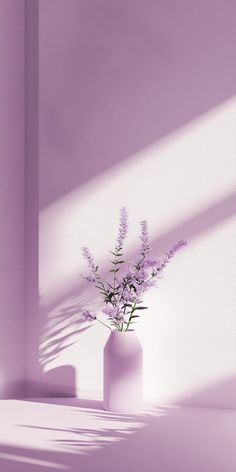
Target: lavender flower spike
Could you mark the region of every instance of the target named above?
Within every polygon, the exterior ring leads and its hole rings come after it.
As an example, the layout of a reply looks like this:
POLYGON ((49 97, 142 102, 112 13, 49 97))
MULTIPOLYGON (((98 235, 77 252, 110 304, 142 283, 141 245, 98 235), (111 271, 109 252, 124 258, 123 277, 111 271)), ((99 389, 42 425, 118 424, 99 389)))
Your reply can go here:
POLYGON ((168 258, 169 259, 173 257, 176 252, 184 246, 187 245, 187 242, 183 240, 181 240, 177 242, 166 254, 168 258))
POLYGON ((159 273, 163 270, 170 261, 177 251, 182 248, 182 247, 187 245, 187 242, 183 240, 180 240, 168 251, 165 253, 165 257, 162 260, 157 268, 159 273))
POLYGON ((118 251, 122 249, 124 241, 127 236, 128 232, 128 213, 126 208, 124 207, 122 207, 120 211, 120 216, 118 233, 117 240, 116 251, 118 251))
POLYGON ((89 247, 84 246, 83 248, 82 246, 82 254, 84 258, 87 262, 89 267, 92 271, 93 273, 96 272, 97 269, 95 264, 93 256, 88 248, 89 247))
POLYGON ((148 227, 147 220, 144 220, 140 222, 141 228, 141 233, 140 238, 142 243, 141 252, 141 253, 144 257, 150 250, 150 245, 148 227))
POLYGON ((86 310, 82 313, 82 315, 84 320, 87 321, 92 321, 96 320, 97 316, 96 318, 96 315, 91 313, 90 311, 86 310))

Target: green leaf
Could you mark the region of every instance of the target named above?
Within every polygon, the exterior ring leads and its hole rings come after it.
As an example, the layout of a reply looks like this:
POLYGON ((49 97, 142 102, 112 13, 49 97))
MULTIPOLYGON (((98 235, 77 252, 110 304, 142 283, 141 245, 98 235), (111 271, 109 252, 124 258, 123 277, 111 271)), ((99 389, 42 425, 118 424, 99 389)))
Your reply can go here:
POLYGON ((135 293, 137 291, 136 287, 132 284, 129 285, 129 286, 134 289, 135 293))
POLYGON ((133 311, 138 310, 144 310, 149 308, 147 307, 135 307, 133 311))
POLYGON ((121 261, 119 260, 115 261, 109 261, 114 265, 121 264, 125 262, 124 260, 121 261))
POLYGON ((115 273, 119 271, 119 268, 115 269, 113 269, 108 272, 114 272, 115 273))
POLYGON ((124 254, 118 253, 116 253, 112 251, 109 252, 114 255, 116 257, 120 257, 124 254))
POLYGON ((104 288, 97 285, 95 285, 96 289, 97 287, 99 291, 101 291, 105 292, 105 289, 104 288))
POLYGON ((132 315, 130 318, 130 320, 134 318, 139 318, 141 316, 137 315, 132 315))

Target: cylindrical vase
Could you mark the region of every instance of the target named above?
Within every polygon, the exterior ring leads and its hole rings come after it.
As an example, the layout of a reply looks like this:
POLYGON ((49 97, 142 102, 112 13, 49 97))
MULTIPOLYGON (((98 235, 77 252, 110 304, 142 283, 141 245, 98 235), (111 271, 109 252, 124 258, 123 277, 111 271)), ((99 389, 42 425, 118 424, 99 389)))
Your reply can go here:
POLYGON ((142 375, 143 353, 141 344, 137 336, 135 331, 119 332, 121 331, 112 331, 104 348, 104 409, 119 412, 134 412, 142 409, 142 375))

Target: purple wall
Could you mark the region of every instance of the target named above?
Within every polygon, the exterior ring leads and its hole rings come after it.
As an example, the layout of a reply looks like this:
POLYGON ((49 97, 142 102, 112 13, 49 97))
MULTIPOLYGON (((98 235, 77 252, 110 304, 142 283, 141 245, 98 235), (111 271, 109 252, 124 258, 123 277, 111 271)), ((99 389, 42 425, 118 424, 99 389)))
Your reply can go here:
POLYGON ((51 203, 84 184, 90 179, 134 154, 228 99, 235 93, 236 74, 234 65, 235 43, 235 3, 211 0, 166 2, 153 0, 102 0, 98 3, 91 0, 40 0, 40 150, 40 176, 39 195, 40 207, 45 208, 51 203))
POLYGON ((26 394, 32 394, 32 382, 28 382, 28 378, 32 378, 33 374, 38 376, 38 338, 36 334, 39 320, 38 311, 38 47, 38 0, 25 0, 25 126, 26 130, 25 137, 25 162, 26 174, 25 191, 26 195, 25 204, 25 305, 26 323, 25 327, 26 335, 26 351, 27 367, 26 394))
POLYGON ((0 269, 0 397, 8 397, 22 392, 22 380, 24 376, 24 247, 24 174, 25 170, 24 163, 24 0, 0 0, 0 7, 0 269))
MULTIPOLYGON (((109 245, 102 246, 106 237, 113 234, 112 223, 122 201, 137 218, 147 217, 156 231, 153 245, 159 251, 174 243, 176 239, 188 237, 190 244, 188 263, 182 277, 182 293, 176 275, 163 298, 163 307, 171 294, 175 301, 163 329, 165 342, 156 358, 160 360, 155 389, 159 392, 158 381, 170 392, 185 384, 186 392, 212 382, 213 370, 217 381, 231 373, 218 369, 221 363, 230 366, 229 333, 224 326, 231 326, 233 292, 224 291, 225 299, 219 300, 216 258, 207 267, 207 283, 195 282, 198 263, 206 254, 221 253, 221 247, 228 247, 227 261, 234 260, 235 252, 231 249, 233 229, 227 235, 205 238, 199 253, 193 250, 193 239, 199 246, 205 229, 210 233, 216 223, 220 226, 233 212, 235 197, 232 191, 231 151, 227 144, 232 141, 230 112, 223 109, 235 94, 236 74, 235 57, 235 1, 210 0, 166 2, 153 0, 100 0, 39 0, 39 199, 40 213, 39 264, 42 316, 47 344, 43 350, 52 370, 58 366, 58 380, 61 387, 70 385, 62 370, 66 362, 75 367, 78 391, 99 388, 99 375, 103 368, 93 360, 102 358, 103 334, 84 331, 78 337, 78 350, 72 346, 71 336, 78 328, 76 297, 83 299, 83 290, 79 277, 81 244, 91 245, 102 261, 109 245), (191 357, 182 351, 183 334, 191 316, 193 321, 187 339, 193 339, 191 357), (212 344, 212 312, 217 320, 215 352, 208 349, 212 344), (222 344, 216 338, 223 330, 226 356, 222 362, 222 344), (173 340, 170 333, 178 304, 180 314, 176 322, 173 340), (227 303, 231 306, 227 313, 227 322, 221 320, 222 307, 227 303), (206 336, 202 339, 202 326, 199 311, 204 321, 206 336), (185 373, 182 367, 184 358, 188 360, 185 373), (162 362, 163 352, 170 365, 162 362), (173 139, 173 155, 168 148, 173 139), (153 156, 147 149, 154 146, 153 156), (162 144, 168 146, 162 155, 162 144), (211 293, 218 293, 214 302, 211 293), (176 344, 173 352, 167 347, 176 344), (176 357, 180 374, 176 371, 176 357), (182 142, 177 141, 182 132, 182 142), (203 344, 199 348, 199 336, 203 344), (129 183, 124 179, 129 174, 129 183)), ((223 392, 218 396, 212 392, 202 396, 201 403, 224 405, 231 403, 231 396, 223 392)), ((35 376, 38 360, 34 353, 31 371, 36 380, 43 381, 43 376, 35 376)), ((146 346, 161 345, 161 339, 150 342, 151 333, 146 333, 146 346)), ((30 334, 39 339, 39 329, 36 319, 30 334)), ((221 272, 225 272, 225 263, 221 262, 221 272)), ((154 389, 150 372, 150 391, 154 389)), ((160 323, 156 322, 156 331, 160 332, 160 323)), ((233 261, 226 271, 231 274, 233 261)), ((153 302, 153 312, 159 309, 153 302)))

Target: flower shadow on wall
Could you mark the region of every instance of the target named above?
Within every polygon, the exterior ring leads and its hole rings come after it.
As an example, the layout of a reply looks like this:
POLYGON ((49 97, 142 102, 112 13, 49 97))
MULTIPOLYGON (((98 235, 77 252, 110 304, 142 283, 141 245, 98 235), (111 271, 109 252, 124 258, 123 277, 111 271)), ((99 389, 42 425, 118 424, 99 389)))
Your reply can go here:
POLYGON ((66 301, 63 307, 58 307, 47 314, 45 314, 43 308, 41 311, 42 325, 39 349, 39 361, 42 366, 48 365, 46 363, 52 362, 59 356, 62 351, 72 346, 78 340, 78 335, 85 331, 89 328, 89 324, 83 314, 84 309, 80 299, 76 296, 66 301))
MULTIPOLYGON (((53 363, 66 351, 78 343, 80 336, 93 326, 85 314, 88 307, 92 310, 98 309, 101 305, 101 301, 98 293, 94 293, 91 301, 91 296, 90 289, 81 277, 81 282, 73 292, 54 303, 49 306, 43 304, 41 298, 40 313, 40 326, 39 355, 38 359, 40 365, 43 370, 44 374, 45 382, 50 381, 50 371, 54 371, 57 378, 60 379, 60 367, 54 368, 53 363), (47 372, 48 381, 45 376, 47 372), (56 374, 56 369, 58 373, 56 374)), ((70 380, 74 382, 73 374, 70 380)), ((75 388, 72 386, 72 392, 75 388)))
POLYGON ((92 309, 99 307, 99 298, 98 294, 91 299, 91 294, 88 288, 79 275, 78 277, 82 283, 77 286, 77 290, 53 304, 49 306, 45 305, 43 299, 43 293, 40 297, 40 315, 39 334, 38 363, 40 367, 39 376, 40 381, 30 385, 28 395, 55 396, 76 396, 76 386, 78 382, 78 369, 74 367, 71 363, 67 361, 67 354, 71 348, 75 347, 81 337, 92 326, 85 315, 85 309, 88 305, 92 309), (62 359, 58 367, 57 364, 57 359, 62 359), (66 356, 64 361, 63 356, 66 356))

